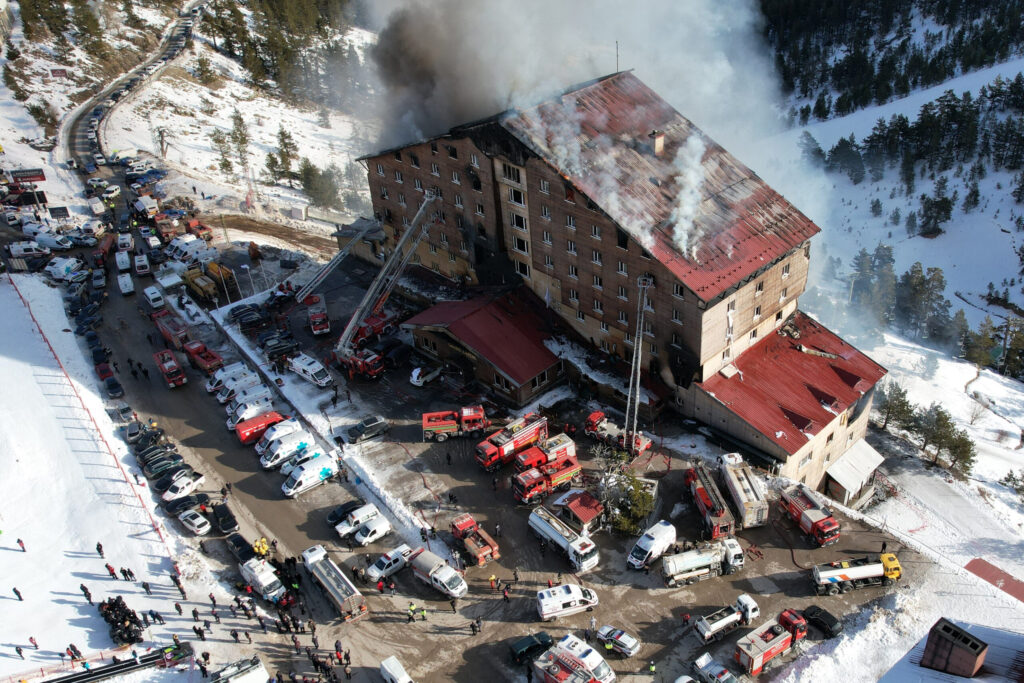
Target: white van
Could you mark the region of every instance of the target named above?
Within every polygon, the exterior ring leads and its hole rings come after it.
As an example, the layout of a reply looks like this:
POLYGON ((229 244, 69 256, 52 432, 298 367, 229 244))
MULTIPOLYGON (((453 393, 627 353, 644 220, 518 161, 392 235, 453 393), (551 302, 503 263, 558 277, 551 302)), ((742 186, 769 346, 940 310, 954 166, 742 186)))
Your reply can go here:
POLYGON ((185 248, 189 243, 196 242, 198 238, 192 234, 184 234, 176 237, 172 239, 165 249, 165 253, 171 258, 177 259, 180 255, 184 253, 185 248))
POLYGON ((165 304, 164 299, 159 289, 154 286, 144 288, 143 293, 146 300, 153 309, 157 309, 162 308, 165 304))
POLYGON ((297 468, 313 461, 320 462, 324 455, 321 449, 314 448, 309 448, 294 454, 282 463, 280 467, 280 471, 283 475, 287 476, 297 468))
POLYGON ((271 400, 274 397, 270 388, 263 384, 259 384, 244 389, 238 390, 235 396, 226 406, 226 412, 229 414, 235 412, 239 406, 243 404, 265 399, 271 400))
POLYGON ((628 567, 635 569, 642 569, 652 564, 677 542, 677 533, 675 527, 669 522, 665 520, 660 520, 646 531, 636 542, 627 559, 628 567))
POLYGON ((287 435, 298 431, 302 428, 300 422, 295 418, 290 418, 274 425, 267 429, 256 445, 255 450, 258 455, 262 455, 271 445, 271 444, 287 435))
POLYGON ((328 371, 321 362, 304 353, 301 353, 289 359, 288 364, 289 369, 303 378, 319 387, 328 387, 333 383, 333 379, 328 371))
POLYGON ((549 589, 538 591, 537 596, 537 605, 538 613, 542 621, 551 621, 558 617, 571 615, 584 611, 591 611, 600 603, 594 590, 582 587, 577 584, 563 584, 549 589))
POLYGON ((135 287, 131 275, 127 273, 119 274, 117 281, 119 290, 124 297, 135 293, 135 287))
POLYGON ((23 223, 21 230, 24 234, 30 237, 35 237, 43 233, 49 232, 49 228, 41 223, 33 222, 23 223))
POLYGON ((261 457, 260 464, 265 469, 273 469, 295 454, 305 450, 314 444, 314 440, 311 434, 303 430, 287 435, 273 442, 261 457))
POLYGON ((81 260, 73 258, 68 258, 58 257, 53 259, 45 266, 44 270, 51 278, 61 281, 68 281, 75 273, 80 271, 84 268, 84 264, 81 260))
POLYGON ((68 237, 47 232, 40 232, 35 236, 35 240, 38 245, 54 250, 61 251, 66 251, 71 249, 75 246, 68 237))
POLYGON ((146 255, 140 254, 134 257, 134 271, 137 276, 141 277, 151 275, 150 263, 146 255))
POLYGON ((117 242, 117 249, 119 252, 126 251, 130 251, 134 249, 134 239, 131 233, 123 233, 118 235, 117 242))
POLYGON ((573 634, 567 634, 554 644, 557 649, 569 654, 579 660, 594 679, 601 683, 611 683, 616 680, 616 675, 607 662, 596 649, 573 634))
POLYGON ((119 273, 125 273, 131 271, 131 257, 129 252, 125 251, 118 251, 115 255, 115 263, 119 273))
POLYGON ((105 234, 107 229, 106 225, 102 221, 96 220, 88 220, 78 230, 83 234, 99 238, 105 234))
POLYGON ((223 385, 226 380, 248 373, 250 368, 243 362, 236 362, 219 368, 206 383, 205 386, 207 392, 212 393, 217 392, 223 385))
POLYGON ((227 429, 233 431, 238 423, 250 419, 273 409, 272 401, 268 400, 251 403, 247 403, 240 406, 237 412, 229 416, 226 422, 227 429))
POLYGON ((29 258, 43 256, 51 254, 50 249, 40 246, 36 241, 22 241, 11 244, 8 249, 9 253, 12 258, 29 258))
POLYGON ((386 683, 414 683, 397 658, 392 655, 383 660, 380 665, 380 674, 386 683))
POLYGON ((218 390, 217 397, 218 402, 222 404, 226 404, 235 398, 236 392, 261 384, 261 377, 255 373, 247 372, 238 376, 225 381, 222 387, 218 390))

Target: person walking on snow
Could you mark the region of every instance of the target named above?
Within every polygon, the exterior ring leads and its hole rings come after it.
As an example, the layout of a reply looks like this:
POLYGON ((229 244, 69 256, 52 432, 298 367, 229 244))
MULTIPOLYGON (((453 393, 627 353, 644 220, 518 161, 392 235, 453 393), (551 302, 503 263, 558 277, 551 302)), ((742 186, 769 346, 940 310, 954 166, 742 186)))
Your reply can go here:
POLYGON ((105 566, 112 579, 117 580, 117 574, 113 566, 108 563, 105 566))
POLYGON ((101 543, 97 542, 96 546, 95 547, 96 551, 101 558, 104 558, 104 554, 103 547, 101 543))
POLYGON ((22 539, 18 538, 16 542, 19 546, 21 548, 22 552, 27 552, 26 549, 24 541, 22 539))
POLYGON ((21 659, 24 659, 23 650, 20 646, 16 646, 15 650, 21 659))
POLYGON ((34 649, 38 650, 39 648, 38 644, 35 638, 33 637, 29 637, 29 642, 33 645, 34 649))
POLYGON ((20 591, 17 587, 13 587, 13 592, 17 597, 19 601, 23 601, 23 599, 22 595, 20 591))

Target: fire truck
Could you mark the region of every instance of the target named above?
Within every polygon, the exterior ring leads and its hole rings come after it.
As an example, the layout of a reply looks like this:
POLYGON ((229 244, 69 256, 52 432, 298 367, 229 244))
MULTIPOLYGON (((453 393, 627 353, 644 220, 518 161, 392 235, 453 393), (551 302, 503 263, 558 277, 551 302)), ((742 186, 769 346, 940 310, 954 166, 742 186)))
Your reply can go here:
POLYGON ((157 328, 165 340, 166 340, 176 349, 181 349, 183 345, 189 338, 189 334, 187 326, 181 319, 165 308, 154 312, 151 316, 157 328))
MULTIPOLYGON (((610 421, 603 411, 593 411, 588 417, 585 423, 584 430, 585 434, 603 443, 619 449, 627 449, 627 431, 610 421)), ((652 440, 639 431, 633 436, 634 455, 639 456, 652 447, 652 440)))
POLYGON ((720 537, 733 535, 735 528, 735 521, 732 513, 725 501, 711 474, 704 464, 698 462, 684 473, 684 481, 689 488, 697 507, 703 518, 706 532, 709 539, 716 539, 720 537))
POLYGON ((529 413, 513 421, 476 446, 476 460, 487 471, 494 471, 513 460, 514 456, 548 436, 548 419, 535 413, 529 413))
POLYGON ((750 676, 758 676, 770 660, 787 652, 801 639, 807 635, 807 625, 805 619, 793 609, 785 609, 777 618, 766 623, 738 640, 734 656, 736 661, 750 676))
POLYGON ((154 360, 163 377, 169 388, 181 386, 187 383, 187 378, 181 366, 171 351, 167 350, 162 350, 153 354, 154 360))
POLYGON ((422 429, 424 441, 435 440, 440 443, 451 437, 459 437, 464 436, 479 437, 483 431, 491 426, 491 422, 486 416, 483 406, 478 405, 463 407, 458 410, 452 410, 426 413, 422 413, 422 429))
POLYGON ((579 659, 569 653, 557 648, 551 648, 539 656, 533 663, 533 667, 535 675, 535 680, 545 683, 596 683, 597 680, 579 659))
POLYGON ((582 471, 575 455, 565 455, 559 459, 528 470, 515 475, 513 482, 513 492, 517 501, 526 504, 538 503, 545 495, 558 490, 565 490, 569 488, 574 478, 578 476, 582 471))
POLYGON ((313 294, 306 298, 308 320, 312 334, 317 335, 325 334, 330 332, 330 324, 327 313, 326 302, 323 294, 313 294))
POLYGON ((212 375, 217 370, 224 366, 223 360, 220 355, 207 347, 203 342, 197 340, 185 343, 183 349, 187 355, 191 366, 201 370, 208 375, 212 375))
POLYGON ((785 514, 797 523, 802 532, 815 544, 820 547, 831 545, 838 542, 840 535, 840 526, 827 507, 823 505, 806 485, 798 484, 782 490, 780 496, 780 503, 785 514))
POLYGON ((522 472, 559 459, 567 455, 576 456, 575 442, 567 435, 563 433, 546 439, 534 446, 516 455, 515 460, 515 472, 522 472))
POLYGON ((500 559, 499 545, 487 532, 483 530, 469 513, 458 515, 451 523, 451 532, 455 538, 461 541, 465 550, 466 557, 477 566, 485 566, 489 561, 500 559))

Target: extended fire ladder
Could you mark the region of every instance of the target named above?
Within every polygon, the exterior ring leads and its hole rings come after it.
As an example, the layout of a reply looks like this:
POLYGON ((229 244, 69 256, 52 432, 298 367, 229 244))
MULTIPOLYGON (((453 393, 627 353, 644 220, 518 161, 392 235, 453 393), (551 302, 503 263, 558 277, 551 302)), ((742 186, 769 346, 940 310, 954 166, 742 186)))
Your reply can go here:
POLYGON ((353 246, 359 242, 368 233, 372 230, 379 229, 379 225, 374 221, 368 221, 338 253, 318 270, 311 280, 295 294, 295 303, 302 303, 333 271, 349 254, 353 246))
POLYGON ((695 473, 713 506, 713 510, 716 515, 722 513, 726 508, 724 500, 710 473, 704 464, 699 462, 694 465, 695 473))
POLYGON ((644 329, 644 313, 647 307, 647 292, 654 282, 649 275, 643 275, 638 278, 638 293, 637 320, 633 342, 633 352, 624 427, 626 431, 624 438, 627 442, 623 445, 629 454, 635 456, 637 447, 636 441, 638 414, 640 399, 640 385, 642 366, 642 344, 644 329))
POLYGON ((336 355, 340 358, 346 358, 352 355, 351 342, 365 317, 373 313, 379 312, 404 269, 412 257, 419 243, 428 233, 430 225, 424 225, 422 229, 417 229, 426 214, 426 209, 438 197, 432 192, 426 192, 422 203, 408 228, 398 241, 393 251, 371 284, 359 305, 356 309, 339 339, 335 349, 336 355))

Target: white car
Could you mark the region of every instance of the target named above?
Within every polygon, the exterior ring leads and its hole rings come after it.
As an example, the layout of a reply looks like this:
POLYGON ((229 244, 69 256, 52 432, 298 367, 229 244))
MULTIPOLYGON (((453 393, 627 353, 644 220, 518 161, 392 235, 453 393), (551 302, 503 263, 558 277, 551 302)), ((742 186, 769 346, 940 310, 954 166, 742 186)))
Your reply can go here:
POLYGON ((361 546, 366 546, 382 538, 391 532, 392 528, 389 522, 383 515, 379 515, 362 525, 356 532, 354 538, 355 543, 361 546))
POLYGON ((107 188, 110 183, 106 179, 100 178, 91 178, 86 182, 90 187, 97 188, 107 188))
POLYGON ((144 225, 139 228, 139 235, 144 238, 155 237, 155 229, 151 226, 144 225))
POLYGON ((410 383, 419 387, 423 386, 438 377, 441 373, 442 367, 439 363, 432 366, 418 366, 413 369, 410 378, 410 383))
POLYGON ((205 476, 198 473, 193 473, 187 477, 184 477, 175 481, 162 496, 163 501, 172 501, 190 494, 200 487, 205 481, 205 476))
POLYGON ((103 154, 99 153, 94 153, 93 157, 96 164, 100 166, 107 165, 107 161, 103 154))
POLYGON ((611 645, 610 650, 615 652, 625 657, 631 657, 639 652, 641 646, 638 640, 623 630, 609 625, 604 625, 598 630, 597 637, 597 641, 605 646, 606 652, 609 648, 606 646, 611 645))
POLYGON ((191 532, 195 535, 200 536, 208 534, 211 529, 211 524, 200 512, 194 510, 188 510, 178 516, 179 521, 191 532))
POLYGON ((117 197, 121 195, 121 190, 120 186, 116 185, 111 185, 106 188, 102 194, 104 199, 112 199, 117 197))

